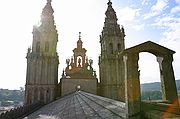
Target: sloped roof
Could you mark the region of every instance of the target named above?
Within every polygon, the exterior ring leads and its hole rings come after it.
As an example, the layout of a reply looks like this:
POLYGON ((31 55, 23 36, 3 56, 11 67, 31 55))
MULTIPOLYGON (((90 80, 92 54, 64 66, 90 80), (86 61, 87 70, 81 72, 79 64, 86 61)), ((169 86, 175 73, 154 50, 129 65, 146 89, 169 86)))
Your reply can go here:
POLYGON ((107 98, 99 96, 81 91, 78 91, 63 97, 45 106, 31 114, 24 118, 27 119, 32 119, 36 118, 41 119, 84 119, 88 118, 93 119, 120 119, 125 118, 125 103, 117 101, 107 98))
POLYGON ((128 48, 123 51, 123 54, 130 53, 135 53, 146 52, 150 52, 154 54, 155 55, 160 55, 173 54, 176 52, 165 47, 155 43, 151 41, 147 41, 147 42, 142 43, 138 45, 128 48))

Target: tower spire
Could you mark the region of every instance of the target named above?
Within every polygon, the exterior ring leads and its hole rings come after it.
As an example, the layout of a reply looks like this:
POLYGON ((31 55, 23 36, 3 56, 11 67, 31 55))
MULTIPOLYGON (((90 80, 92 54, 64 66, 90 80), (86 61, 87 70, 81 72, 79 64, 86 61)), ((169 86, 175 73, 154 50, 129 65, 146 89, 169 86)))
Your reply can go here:
POLYGON ((51 23, 54 24, 54 16, 53 15, 54 11, 51 5, 52 0, 47 0, 47 2, 44 8, 43 9, 41 16, 41 21, 43 25, 44 23, 46 24, 49 23, 47 24, 51 23))
POLYGON ((111 0, 108 0, 108 4, 107 2, 108 7, 105 13, 106 16, 105 19, 103 31, 103 34, 109 35, 113 35, 116 36, 121 34, 120 28, 117 22, 118 19, 117 18, 115 10, 113 9, 111 0))
POLYGON ((47 0, 47 3, 51 3, 53 1, 51 0, 47 0))
POLYGON ((34 26, 33 29, 33 46, 32 50, 33 52, 44 53, 50 55, 56 55, 56 46, 58 39, 58 34, 56 28, 56 26, 54 20, 54 14, 53 16, 54 11, 51 5, 52 0, 46 0, 47 2, 44 7, 41 14, 41 25, 39 26, 34 26))
POLYGON ((81 40, 81 32, 79 32, 79 40, 81 40))
POLYGON ((110 20, 107 21, 112 20, 116 22, 117 20, 116 12, 114 10, 112 6, 112 4, 111 0, 109 0, 108 4, 107 2, 108 6, 107 10, 105 14, 106 14, 106 18, 110 20))
POLYGON ((81 48, 80 49, 82 48, 83 41, 82 43, 81 36, 81 32, 79 32, 79 40, 77 42, 77 48, 81 48))
POLYGON ((111 6, 112 4, 111 0, 109 0, 107 4, 109 5, 107 6, 111 6))

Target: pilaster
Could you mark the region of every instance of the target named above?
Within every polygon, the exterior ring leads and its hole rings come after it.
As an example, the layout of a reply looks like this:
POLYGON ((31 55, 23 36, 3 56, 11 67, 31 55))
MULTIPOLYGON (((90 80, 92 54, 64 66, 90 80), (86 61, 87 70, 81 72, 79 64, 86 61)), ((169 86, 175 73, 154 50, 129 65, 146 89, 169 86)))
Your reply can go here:
POLYGON ((139 58, 138 54, 134 54, 136 53, 132 54, 128 54, 124 55, 123 60, 124 58, 125 68, 125 94, 126 110, 127 118, 131 118, 138 117, 140 116, 141 108, 140 104, 141 99, 140 92, 140 83, 139 79, 138 64, 138 56, 139 58))
POLYGON ((176 86, 174 73, 172 64, 173 58, 173 56, 171 55, 166 55, 162 57, 157 57, 157 60, 159 64, 160 70, 161 79, 162 91, 162 96, 163 100, 167 100, 171 102, 172 102, 178 99, 177 91, 176 86))

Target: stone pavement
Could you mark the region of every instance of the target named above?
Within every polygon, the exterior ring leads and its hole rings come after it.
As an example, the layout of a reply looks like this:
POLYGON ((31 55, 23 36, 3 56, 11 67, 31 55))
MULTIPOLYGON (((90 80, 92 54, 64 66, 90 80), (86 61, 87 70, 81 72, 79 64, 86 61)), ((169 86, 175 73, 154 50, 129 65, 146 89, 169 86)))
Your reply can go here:
POLYGON ((47 105, 46 105, 40 109, 24 118, 25 119, 120 119, 125 118, 125 103, 117 101, 107 98, 102 97, 88 93, 82 91, 78 91, 63 97, 47 105))

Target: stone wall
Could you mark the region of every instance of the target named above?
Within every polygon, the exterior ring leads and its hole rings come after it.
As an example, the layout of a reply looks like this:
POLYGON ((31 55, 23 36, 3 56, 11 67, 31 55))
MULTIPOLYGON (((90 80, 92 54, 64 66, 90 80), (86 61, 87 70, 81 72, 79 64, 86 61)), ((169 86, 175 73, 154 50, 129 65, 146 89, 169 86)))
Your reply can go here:
POLYGON ((142 116, 143 118, 154 119, 158 119, 173 118, 177 118, 179 119, 180 115, 180 108, 176 103, 178 102, 176 102, 172 104, 169 103, 164 101, 165 102, 141 102, 141 108, 142 116))
POLYGON ((71 93, 77 90, 78 90, 80 89, 76 89, 79 88, 83 91, 95 94, 97 93, 97 79, 61 79, 60 86, 61 84, 61 96, 63 96, 67 94, 71 93))

